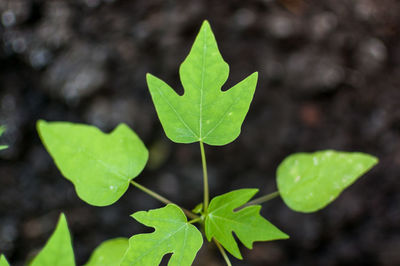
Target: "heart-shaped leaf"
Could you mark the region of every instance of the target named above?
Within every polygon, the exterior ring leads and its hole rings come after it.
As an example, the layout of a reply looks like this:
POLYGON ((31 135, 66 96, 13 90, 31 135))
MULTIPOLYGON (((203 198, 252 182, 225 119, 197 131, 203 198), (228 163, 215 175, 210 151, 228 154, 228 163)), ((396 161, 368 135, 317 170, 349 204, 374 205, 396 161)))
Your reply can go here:
POLYGON ((120 124, 114 131, 109 134, 105 134, 95 127, 87 125, 64 122, 47 122, 42 120, 37 123, 38 132, 45 146, 63 175, 74 184, 78 195, 81 199, 92 205, 99 206, 104 206, 112 204, 116 201, 124 194, 128 187, 131 180, 137 176, 143 169, 148 159, 148 151, 138 136, 125 124, 120 124))
POLYGON ((214 237, 227 251, 237 258, 242 259, 241 253, 235 240, 232 234, 233 231, 239 239, 247 248, 252 249, 253 242, 258 241, 268 241, 280 239, 286 239, 289 237, 273 225, 259 214, 261 207, 260 205, 254 205, 235 211, 234 210, 242 206, 250 200, 258 191, 258 189, 239 189, 216 197, 211 200, 205 220, 205 233, 209 242, 214 237))
POLYGON ((34 259, 30 265, 33 266, 75 266, 75 262, 71 239, 66 219, 64 214, 61 214, 56 228, 44 247, 40 252, 34 259))
POLYGON ((105 241, 98 246, 94 251, 91 256, 89 260, 85 266, 105 266, 103 265, 112 266, 119 266, 124 255, 129 245, 129 240, 126 238, 116 238, 105 241))
POLYGON ((187 218, 181 209, 177 206, 173 204, 169 204, 165 207, 148 211, 141 211, 137 212, 132 215, 137 221, 147 226, 155 228, 153 233, 135 235, 129 239, 129 247, 122 261, 121 266, 142 265, 159 265, 164 255, 169 253, 173 253, 168 264, 170 266, 182 266, 191 265, 198 251, 202 247, 203 239, 201 233, 195 226, 187 222, 187 218))
POLYGON ((185 90, 184 95, 180 96, 167 84, 151 74, 147 74, 147 83, 160 120, 166 134, 172 141, 180 143, 191 143, 201 141, 210 145, 224 145, 233 141, 240 135, 241 126, 248 111, 256 86, 258 74, 254 73, 227 91, 221 91, 221 87, 227 80, 229 73, 229 66, 223 59, 220 53, 213 33, 208 22, 204 22, 188 56, 181 65, 179 73, 182 84, 185 90))
POLYGON ((277 182, 280 194, 285 203, 292 209, 299 212, 313 212, 323 208, 339 196, 342 191, 353 183, 360 177, 375 165, 379 160, 375 157, 367 154, 356 152, 342 152, 329 150, 312 153, 298 153, 288 156, 279 166, 277 170, 277 182))

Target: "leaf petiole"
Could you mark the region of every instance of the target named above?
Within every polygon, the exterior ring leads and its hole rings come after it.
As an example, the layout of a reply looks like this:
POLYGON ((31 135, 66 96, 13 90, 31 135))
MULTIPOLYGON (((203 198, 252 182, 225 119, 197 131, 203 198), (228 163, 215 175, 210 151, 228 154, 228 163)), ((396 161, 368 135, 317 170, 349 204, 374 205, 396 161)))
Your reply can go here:
POLYGON ((199 216, 184 208, 176 204, 162 196, 155 192, 147 188, 132 180, 129 182, 135 187, 152 197, 156 199, 165 204, 174 204, 178 206, 182 209, 186 216, 192 219, 195 219, 200 218, 199 216))
POLYGON ((214 243, 215 243, 224 259, 227 265, 228 266, 232 266, 231 262, 230 262, 229 258, 224 249, 218 241, 213 238, 214 243))
POLYGON ((189 221, 188 222, 188 223, 193 224, 201 221, 204 219, 202 217, 198 217, 198 218, 193 219, 189 221))
POLYGON ((204 203, 203 201, 204 208, 204 212, 207 212, 208 207, 209 203, 209 189, 208 180, 207 167, 205 154, 203 142, 201 140, 200 142, 201 157, 202 161, 203 173, 204 194, 204 203))
POLYGON ((238 210, 239 210, 245 207, 253 205, 261 204, 273 199, 279 196, 280 195, 279 191, 274 191, 276 192, 273 192, 255 199, 251 201, 250 201, 244 205, 237 209, 238 210))

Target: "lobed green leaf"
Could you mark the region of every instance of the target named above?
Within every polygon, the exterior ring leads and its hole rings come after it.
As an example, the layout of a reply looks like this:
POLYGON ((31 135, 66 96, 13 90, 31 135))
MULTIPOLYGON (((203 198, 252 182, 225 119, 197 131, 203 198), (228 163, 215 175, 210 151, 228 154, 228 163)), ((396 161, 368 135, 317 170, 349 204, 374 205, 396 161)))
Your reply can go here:
POLYGON ((143 169, 148 159, 148 151, 138 136, 125 124, 120 124, 114 131, 109 134, 105 134, 95 127, 87 125, 64 122, 48 122, 41 120, 37 122, 37 128, 42 141, 45 146, 63 175, 74 184, 76 190, 79 197, 83 200, 92 205, 99 206, 104 206, 109 205, 117 201, 126 191, 131 180, 137 176, 143 169))
POLYGON ((129 245, 129 240, 126 238, 116 238, 105 241, 98 246, 94 251, 91 256, 89 260, 84 266, 105 266, 103 265, 112 266, 119 266, 126 251, 129 245))
POLYGON ((191 143, 201 141, 210 145, 224 145, 230 143, 239 136, 242 124, 247 113, 256 88, 258 73, 254 73, 227 91, 221 91, 221 87, 227 80, 229 73, 229 67, 220 54, 214 35, 208 22, 204 21, 189 54, 180 67, 179 74, 185 92, 181 97, 166 83, 151 74, 147 74, 147 83, 159 118, 166 134, 172 141, 180 143, 191 143))
POLYGON ((66 219, 64 214, 61 214, 56 228, 54 232, 49 239, 44 247, 39 254, 35 257, 30 265, 33 266, 75 266, 75 260, 72 246, 70 233, 68 227, 66 219))
POLYGON ((313 153, 298 153, 288 156, 279 166, 277 170, 277 182, 279 191, 281 196, 284 201, 292 210, 305 213, 314 212, 323 208, 337 198, 343 190, 349 186, 370 169, 378 162, 377 158, 367 154, 356 152, 343 152, 331 150, 326 150, 313 153))
POLYGON ((132 217, 141 223, 156 230, 152 233, 135 235, 129 239, 129 246, 121 263, 121 266, 134 265, 159 265, 164 255, 173 253, 168 263, 169 266, 180 266, 191 265, 198 251, 202 247, 203 239, 201 233, 195 226, 187 222, 187 218, 181 209, 177 206, 173 204, 169 204, 165 207, 148 211, 140 211, 133 214, 132 217))
POLYGON ((234 210, 242 206, 250 200, 258 191, 258 189, 239 189, 216 197, 211 200, 205 220, 205 230, 206 236, 209 242, 214 237, 227 251, 237 258, 242 259, 241 253, 235 240, 232 234, 233 231, 238 238, 247 248, 252 249, 253 242, 258 241, 268 241, 280 239, 286 239, 289 237, 259 214, 261 207, 260 205, 254 205, 235 211, 234 210))

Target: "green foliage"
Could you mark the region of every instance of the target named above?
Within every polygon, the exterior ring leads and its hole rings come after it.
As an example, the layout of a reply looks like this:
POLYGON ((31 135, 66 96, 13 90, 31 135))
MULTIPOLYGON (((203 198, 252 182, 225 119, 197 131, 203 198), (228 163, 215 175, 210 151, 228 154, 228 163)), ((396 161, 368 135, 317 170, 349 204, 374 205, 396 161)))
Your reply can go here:
POLYGON ((136 235, 130 238, 129 243, 129 247, 122 261, 121 266, 136 265, 158 265, 161 261, 163 256, 169 253, 173 253, 168 264, 170 266, 178 266, 191 265, 198 251, 202 247, 203 239, 201 233, 195 226, 187 222, 186 216, 180 208, 173 204, 169 204, 163 208, 147 211, 140 211, 133 214, 132 217, 144 225, 155 228, 154 233, 136 235))
MULTIPOLYGON (((203 243, 202 233, 192 224, 197 223, 204 228, 207 241, 215 240, 225 260, 230 265, 225 249, 237 258, 243 259, 233 233, 250 250, 254 241, 268 241, 288 238, 288 236, 260 215, 260 204, 280 194, 276 192, 248 202, 256 194, 258 189, 239 189, 213 198, 209 204, 207 168, 203 143, 211 145, 225 145, 238 137, 254 93, 258 74, 254 73, 227 91, 220 91, 229 74, 229 67, 220 54, 216 41, 209 24, 205 20, 189 54, 181 65, 179 73, 185 92, 181 97, 162 80, 148 73, 147 82, 156 110, 166 134, 172 141, 180 143, 200 142, 201 156, 203 165, 204 201, 196 206, 191 212, 172 203, 167 199, 132 180, 142 171, 148 159, 148 152, 142 141, 128 126, 121 124, 109 135, 92 126, 62 122, 48 122, 41 120, 36 125, 42 141, 63 175, 73 183, 80 198, 90 204, 97 206, 111 205, 124 194, 130 184, 166 204, 164 208, 135 212, 132 217, 143 224, 156 230, 151 233, 135 235, 129 239, 119 238, 106 241, 96 248, 86 266, 115 265, 158 265, 166 254, 172 254, 168 265, 173 266, 191 265, 203 243), (188 222, 186 216, 192 219, 188 222)), ((321 209, 331 202, 347 187, 377 163, 377 158, 366 154, 329 151, 310 153, 300 153, 289 156, 278 166, 277 179, 279 191, 285 203, 294 211, 311 212, 321 209)), ((33 266, 75 266, 71 241, 65 217, 61 215, 57 228, 43 250, 33 261, 33 266)), ((0 261, 0 266, 7 265, 3 256, 0 261)), ((4 129, 0 127, 0 136, 4 129)))
POLYGON ((126 191, 131 180, 137 176, 143 169, 148 159, 148 151, 138 136, 125 124, 120 124, 111 134, 105 134, 95 127, 81 124, 76 124, 65 122, 48 122, 41 120, 37 123, 37 128, 43 143, 53 158, 56 164, 64 176, 74 184, 78 195, 83 200, 92 205, 99 206, 104 206, 112 204, 120 198, 126 191))
POLYGON ((343 190, 349 186, 370 169, 379 161, 376 157, 366 154, 355 152, 354 153, 329 150, 312 153, 298 153, 288 156, 279 166, 277 172, 277 182, 280 193, 284 201, 291 209, 301 212, 313 212, 323 208, 337 198, 343 190))
MULTIPOLYGON (((6 129, 4 126, 0 126, 0 138, 6 129)), ((0 145, 0 150, 4 150, 5 149, 9 147, 6 145, 0 145)))
POLYGON ((222 244, 224 248, 237 258, 242 259, 238 246, 232 234, 233 231, 238 238, 247 248, 252 249, 253 241, 268 241, 280 239, 287 239, 289 236, 282 232, 259 214, 261 206, 259 205, 248 206, 237 211, 233 211, 249 201, 258 191, 258 189, 239 189, 216 197, 211 200, 205 222, 205 232, 209 242, 214 237, 218 242, 222 244))
POLYGON ((30 265, 33 266, 74 266, 75 262, 73 250, 71 240, 70 234, 65 216, 61 214, 56 228, 52 235, 47 242, 44 248, 40 252, 34 259, 30 265))
POLYGON ((9 266, 9 264, 7 260, 4 255, 0 255, 0 266, 9 266))
POLYGON ((166 134, 172 141, 180 143, 190 143, 201 141, 210 145, 224 145, 233 141, 239 136, 242 124, 251 103, 257 82, 257 71, 227 91, 221 91, 221 87, 227 80, 229 73, 229 66, 223 59, 220 53, 213 33, 208 22, 205 20, 189 54, 180 67, 179 72, 182 84, 185 90, 184 95, 180 96, 167 84, 151 74, 147 74, 147 83, 160 120, 166 134))
POLYGON ((98 246, 92 254, 88 262, 85 266, 105 266, 103 265, 112 266, 119 266, 124 255, 129 245, 129 240, 126 238, 114 238, 116 239, 111 239, 103 242, 100 246, 98 246))

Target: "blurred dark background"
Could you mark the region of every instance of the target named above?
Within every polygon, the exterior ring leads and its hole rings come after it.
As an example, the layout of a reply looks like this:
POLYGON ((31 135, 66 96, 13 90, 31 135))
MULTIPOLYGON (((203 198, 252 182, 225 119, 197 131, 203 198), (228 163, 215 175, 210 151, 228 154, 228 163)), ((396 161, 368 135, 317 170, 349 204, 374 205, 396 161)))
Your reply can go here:
MULTIPOLYGON (((288 240, 255 244, 253 251, 243 248, 244 262, 232 259, 235 265, 400 265, 400 104, 400 2, 396 0, 329 0, 323 1, 279 0, 220 1, 126 0, 0 0, 0 122, 9 128, 0 142, 11 146, 0 154, 0 253, 4 253, 13 265, 21 265, 41 248, 53 230, 60 212, 66 213, 73 236, 77 263, 83 264, 97 245, 108 238, 127 236, 147 230, 128 216, 135 211, 160 207, 159 203, 132 187, 115 205, 101 208, 89 206, 77 197, 72 184, 62 177, 40 142, 35 129, 36 119, 71 121, 93 124, 108 132, 121 122, 129 124, 145 142, 151 153, 149 165, 136 180, 190 209, 202 200, 202 173, 198 144, 183 145, 170 142, 163 133, 145 83, 145 72, 151 72, 182 92, 177 69, 186 56, 203 19, 209 20, 216 36, 222 54, 231 67, 231 74, 224 88, 228 88, 254 71, 259 71, 259 81, 253 102, 238 139, 225 147, 206 147, 212 196, 243 187, 261 188, 259 196, 276 190, 275 169, 289 153, 325 149, 368 152, 380 158, 380 164, 343 193, 333 204, 315 214, 301 214, 290 211, 279 198, 263 205, 263 215, 292 237, 288 240)), ((197 256, 196 265, 225 265, 218 252, 212 245, 205 245, 197 256)))

